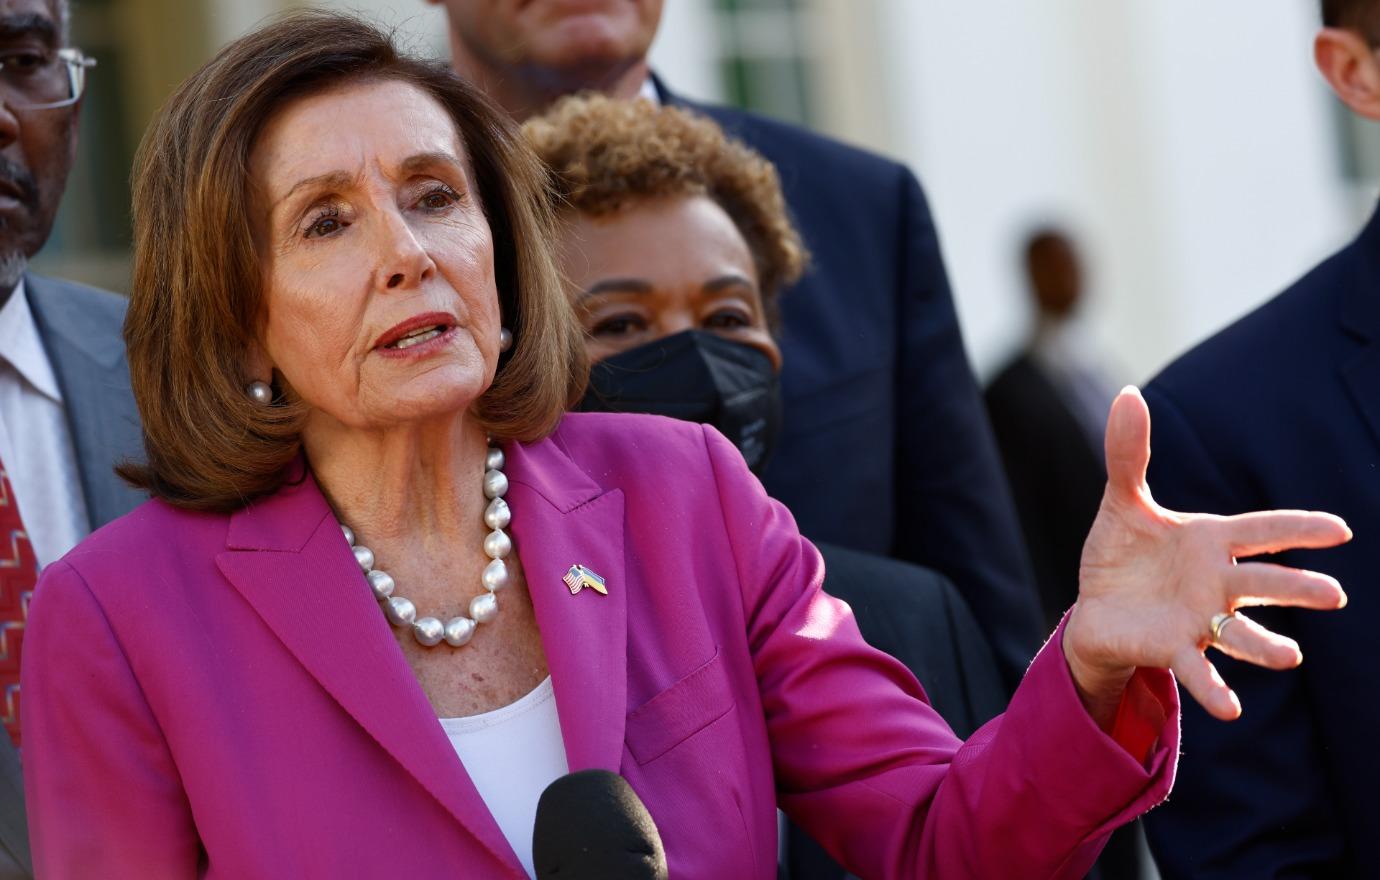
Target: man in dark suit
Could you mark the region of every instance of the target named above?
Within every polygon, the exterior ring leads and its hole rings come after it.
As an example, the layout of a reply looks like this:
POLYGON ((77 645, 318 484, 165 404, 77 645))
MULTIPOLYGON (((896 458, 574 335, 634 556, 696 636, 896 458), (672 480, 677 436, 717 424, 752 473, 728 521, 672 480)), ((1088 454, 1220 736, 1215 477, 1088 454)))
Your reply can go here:
POLYGON ((1028 238, 1023 256, 1036 317, 1029 344, 997 373, 985 392, 987 408, 1033 564, 1048 629, 1077 598, 1081 549, 1100 505, 1106 478, 1102 449, 1105 422, 1115 390, 1105 381, 1091 344, 1077 332, 1076 317, 1083 293, 1083 272, 1076 248, 1068 235, 1052 227, 1038 230, 1028 238))
MULTIPOLYGON (((1275 299, 1188 353, 1163 372, 1146 391, 1155 432, 1149 485, 1164 506, 1229 514, 1268 507, 1326 510, 1346 518, 1357 540, 1325 554, 1287 553, 1278 561, 1314 567, 1341 580, 1351 599, 1344 612, 1324 615, 1295 609, 1248 612, 1264 626, 1298 640, 1306 661, 1294 671, 1264 675, 1255 667, 1223 658, 1217 662, 1224 680, 1239 693, 1246 712, 1233 724, 1213 720, 1190 700, 1183 707, 1183 749, 1174 795, 1146 819, 1152 845, 1165 878, 1372 878, 1380 876, 1380 857, 1373 840, 1380 823, 1380 763, 1374 751, 1380 713, 1375 674, 1375 632, 1380 623, 1380 592, 1374 585, 1380 566, 1380 213, 1350 244, 1275 299)), ((1380 1, 1325 2, 1324 27, 1315 40, 1316 64, 1334 90, 1355 114, 1380 121, 1380 1)))
POLYGON ((47 240, 76 150, 78 107, 88 61, 66 45, 68 7, 60 0, 0 0, 0 536, 6 549, 0 565, 0 685, 5 733, 0 739, 0 880, 30 877, 31 869, 18 751, 22 698, 18 682, 25 619, 38 568, 53 562, 90 531, 131 509, 141 497, 115 477, 113 467, 122 457, 138 452, 140 436, 121 339, 124 300, 112 294, 25 273, 27 261, 47 240))
POLYGON ((784 423, 781 441, 763 479, 769 491, 788 506, 811 539, 924 564, 945 574, 961 591, 994 649, 1007 687, 1014 687, 1039 641, 1038 605, 1010 499, 976 385, 966 357, 932 219, 918 181, 904 166, 785 124, 729 108, 696 106, 678 98, 652 77, 645 58, 660 18, 661 0, 580 5, 500 0, 432 0, 444 4, 449 15, 453 65, 521 120, 562 95, 584 89, 691 106, 710 117, 777 165, 788 205, 813 259, 804 279, 781 295, 784 423))

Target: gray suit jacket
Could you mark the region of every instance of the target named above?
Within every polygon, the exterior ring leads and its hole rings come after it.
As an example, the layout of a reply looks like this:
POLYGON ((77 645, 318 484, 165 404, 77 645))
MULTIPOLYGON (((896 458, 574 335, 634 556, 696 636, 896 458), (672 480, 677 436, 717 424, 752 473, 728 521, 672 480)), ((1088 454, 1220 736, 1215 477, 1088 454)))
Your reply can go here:
MULTIPOLYGON (((29 302, 45 351, 54 369, 61 391, 92 530, 126 513, 143 500, 144 495, 123 483, 112 471, 118 461, 141 454, 142 437, 130 383, 121 332, 126 305, 125 298, 94 288, 28 274, 25 281, 29 302)), ((32 872, 19 759, 7 736, 0 735, 0 880, 31 880, 32 872)))

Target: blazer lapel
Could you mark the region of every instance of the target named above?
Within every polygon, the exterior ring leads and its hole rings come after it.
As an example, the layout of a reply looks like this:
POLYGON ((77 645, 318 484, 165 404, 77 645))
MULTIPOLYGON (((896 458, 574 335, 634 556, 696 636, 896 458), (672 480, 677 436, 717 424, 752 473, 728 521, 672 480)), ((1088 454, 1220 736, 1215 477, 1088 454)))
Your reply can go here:
POLYGON ((1342 367, 1342 379, 1377 443, 1380 443, 1380 346, 1373 343, 1342 367))
POLYGON ((530 446, 512 445, 508 451, 509 498, 514 515, 511 530, 533 602, 552 681, 570 771, 597 768, 617 772, 621 766, 627 705, 627 618, 629 585, 624 578, 624 499, 620 490, 604 491, 573 463, 553 438, 530 446), (607 595, 586 586, 574 594, 563 579, 572 566, 581 564, 604 579, 607 595))
POLYGON ((130 388, 120 324, 106 315, 92 314, 74 294, 69 286, 39 276, 25 275, 25 286, 35 322, 60 386, 92 530, 124 514, 143 501, 145 496, 116 477, 111 470, 124 458, 139 456, 143 447, 136 405, 130 388))
POLYGON ((1341 366, 1342 379, 1376 441, 1380 444, 1380 211, 1377 212, 1354 244, 1358 257, 1353 275, 1342 294, 1340 321, 1343 330, 1364 344, 1363 348, 1341 366))
POLYGON ((233 515, 225 551, 217 556, 218 567, 289 651, 358 724, 366 730, 424 789, 511 871, 520 869, 508 844, 462 766, 365 583, 326 501, 310 475, 303 472, 297 482, 233 515))

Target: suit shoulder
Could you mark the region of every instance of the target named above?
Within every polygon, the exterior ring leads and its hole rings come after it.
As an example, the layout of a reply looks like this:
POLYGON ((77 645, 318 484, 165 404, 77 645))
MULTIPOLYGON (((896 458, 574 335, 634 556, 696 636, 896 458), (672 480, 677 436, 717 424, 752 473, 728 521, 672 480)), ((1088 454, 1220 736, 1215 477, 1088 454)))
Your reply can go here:
POLYGON ((34 297, 54 300, 69 303, 84 310, 108 316, 118 321, 123 321, 128 301, 126 297, 110 291, 75 282, 31 274, 26 277, 26 290, 34 297))
POLYGON ((122 582, 141 580, 137 572, 146 572, 158 559, 178 555, 202 547, 223 548, 229 520, 229 514, 184 510, 152 498, 94 531, 63 557, 62 561, 93 583, 114 580, 122 582), (131 567, 130 560, 141 560, 139 565, 131 567))
POLYGON ((691 105, 691 109, 709 116, 728 132, 764 154, 780 168, 783 176, 795 167, 828 168, 830 179, 837 179, 851 187, 872 182, 894 186, 915 176, 908 167, 899 162, 857 146, 851 145, 800 126, 739 109, 717 105, 691 105))
POLYGON ((703 428, 700 424, 656 415, 628 413, 572 413, 565 414, 554 436, 555 441, 576 461, 595 459, 634 460, 642 453, 664 454, 704 448, 703 428))
POLYGON ((1270 376, 1297 377, 1299 371, 1323 368, 1327 359, 1318 357, 1330 349, 1340 329, 1339 318, 1341 298, 1350 285, 1357 258, 1353 245, 1332 256, 1302 277, 1290 287, 1186 352, 1162 371, 1149 385, 1149 389, 1185 404, 1201 398, 1210 398, 1221 404, 1223 391, 1241 392, 1248 396, 1271 388, 1270 376))
POLYGON ((551 441, 597 484, 607 489, 621 489, 629 497, 658 495, 670 489, 682 502, 705 492, 715 492, 720 476, 715 469, 723 454, 738 456, 736 448, 711 427, 692 422, 654 415, 615 413, 571 413, 566 415, 551 441))
POLYGON ((997 371, 987 385, 985 394, 989 400, 1002 399, 1013 394, 1021 394, 1033 381, 1041 377, 1039 370, 1027 353, 1021 353, 1013 358, 997 371))

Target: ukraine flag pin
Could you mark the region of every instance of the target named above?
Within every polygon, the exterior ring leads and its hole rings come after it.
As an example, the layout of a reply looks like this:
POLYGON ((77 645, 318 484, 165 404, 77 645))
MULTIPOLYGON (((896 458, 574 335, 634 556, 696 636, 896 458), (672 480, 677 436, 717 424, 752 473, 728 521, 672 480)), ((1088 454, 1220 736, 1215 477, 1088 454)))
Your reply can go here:
POLYGON ((563 577, 563 580, 569 588, 572 595, 576 595, 587 587, 603 595, 608 595, 605 579, 594 571, 581 564, 573 564, 563 577))

